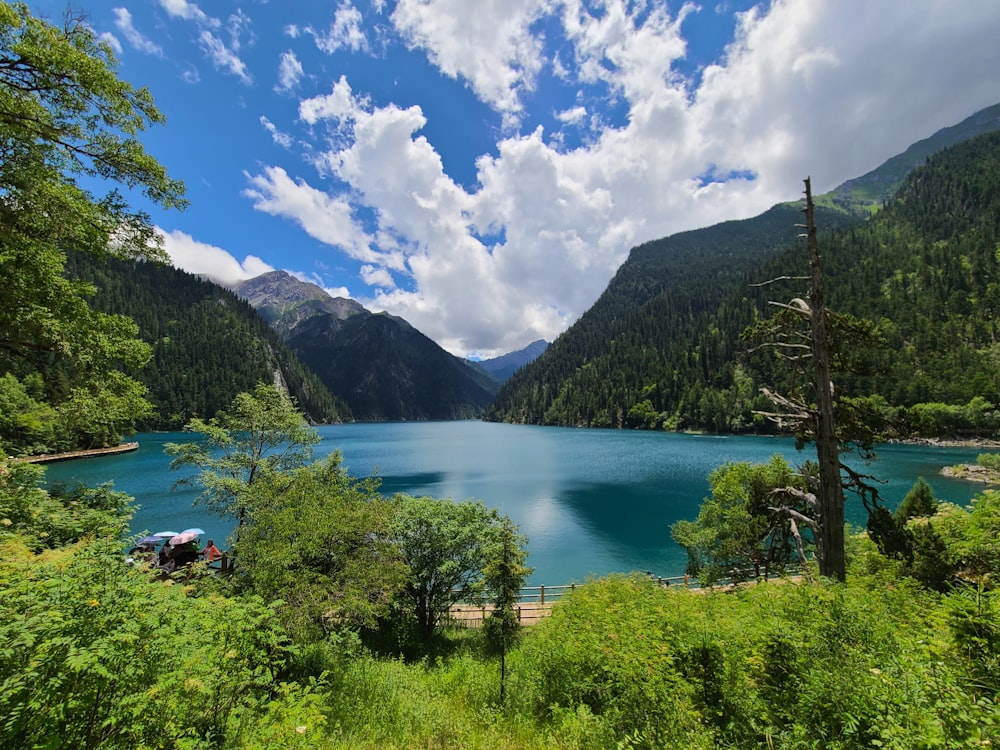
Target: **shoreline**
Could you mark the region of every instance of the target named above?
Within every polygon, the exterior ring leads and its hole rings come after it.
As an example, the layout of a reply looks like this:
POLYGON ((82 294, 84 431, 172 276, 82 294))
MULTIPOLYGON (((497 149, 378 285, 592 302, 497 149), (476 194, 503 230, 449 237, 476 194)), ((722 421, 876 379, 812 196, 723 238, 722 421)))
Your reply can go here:
POLYGON ((930 438, 905 438, 887 440, 886 444, 905 445, 912 445, 932 447, 959 448, 969 448, 1000 449, 1000 441, 986 438, 962 439, 930 438))
POLYGON ((108 455, 114 455, 134 451, 139 448, 139 442, 129 442, 109 447, 74 451, 52 454, 46 454, 37 456, 13 457, 12 460, 18 462, 43 464, 78 459, 98 457, 108 455))

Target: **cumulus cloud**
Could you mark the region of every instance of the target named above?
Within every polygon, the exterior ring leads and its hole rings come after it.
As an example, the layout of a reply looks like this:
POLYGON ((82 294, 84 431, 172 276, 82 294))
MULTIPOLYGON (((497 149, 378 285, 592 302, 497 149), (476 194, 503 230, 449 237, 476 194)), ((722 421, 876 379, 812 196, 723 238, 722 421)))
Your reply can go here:
POLYGON ((508 126, 514 126, 522 109, 521 94, 534 88, 535 79, 543 65, 542 42, 531 31, 531 26, 542 14, 548 4, 545 0, 482 0, 472 3, 461 0, 400 0, 391 16, 392 23, 412 47, 425 50, 429 58, 448 76, 465 80, 479 98, 502 113, 508 126))
MULTIPOLYGON (((135 28, 131 14, 126 8, 118 7, 113 10, 115 18, 115 24, 131 47, 143 53, 162 57, 163 52, 161 47, 146 37, 135 28)), ((122 52, 119 47, 118 52, 122 52)))
MULTIPOLYGON (((427 118, 421 106, 376 105, 342 75, 326 93, 301 100, 297 112, 316 175, 290 177, 284 166, 272 165, 248 176, 247 195, 255 209, 294 222, 312 237, 363 263, 361 278, 373 291, 361 303, 400 315, 452 351, 493 354, 518 348, 538 337, 553 339, 593 303, 633 245, 673 233, 755 214, 799 194, 802 178, 811 174, 818 193, 865 172, 920 138, 1000 99, 1000 48, 991 37, 1000 24, 1000 4, 965 4, 961 12, 931 0, 891 5, 855 0, 775 1, 741 14, 735 36, 720 59, 689 79, 676 71, 687 53, 684 25, 704 10, 690 3, 680 6, 604 0, 598 12, 582 0, 399 0, 389 19, 410 49, 422 51, 444 74, 461 80, 502 118, 507 129, 475 164, 475 179, 462 188, 446 171, 438 148, 424 133, 427 118), (547 65, 559 82, 580 92, 571 106, 546 107, 556 123, 591 127, 587 143, 570 148, 532 119, 535 88, 547 65), (600 119, 609 106, 618 107, 617 116, 600 119)), ((342 32, 357 9, 344 2, 342 32)))
POLYGON ((256 256, 247 255, 241 263, 229 252, 216 246, 197 241, 187 233, 178 230, 170 231, 159 229, 167 253, 173 265, 194 274, 205 276, 223 285, 229 285, 275 270, 274 268, 256 256))

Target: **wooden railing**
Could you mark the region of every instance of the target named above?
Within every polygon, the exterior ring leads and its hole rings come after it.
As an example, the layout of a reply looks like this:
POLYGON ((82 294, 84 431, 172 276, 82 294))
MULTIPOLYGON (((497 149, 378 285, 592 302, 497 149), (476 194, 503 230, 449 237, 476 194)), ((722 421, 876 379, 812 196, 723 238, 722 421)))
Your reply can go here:
MULTIPOLYGON (((568 592, 575 590, 578 584, 548 586, 543 584, 535 586, 529 586, 520 588, 516 610, 519 622, 523 625, 533 624, 550 615, 553 604, 559 601, 568 592)), ((453 623, 466 627, 480 627, 492 610, 492 605, 484 602, 460 602, 452 607, 450 615, 453 623)), ((697 580, 688 576, 658 577, 653 579, 662 587, 681 585, 686 588, 697 587, 697 580)))
MULTIPOLYGON (((549 586, 545 585, 521 587, 515 608, 520 624, 527 625, 534 624, 550 615, 553 604, 561 600, 566 593, 575 590, 579 584, 549 586)), ((453 606, 450 613, 450 619, 454 624, 465 627, 480 627, 485 619, 490 616, 492 605, 482 601, 475 602, 461 602, 453 606)), ((699 590, 703 588, 697 578, 689 575, 664 577, 648 576, 659 586, 665 588, 678 587, 691 590, 699 590)), ((716 581, 714 588, 729 588, 740 582, 754 581, 753 571, 747 570, 733 576, 716 581)), ((786 570, 784 574, 800 575, 802 571, 786 570)))

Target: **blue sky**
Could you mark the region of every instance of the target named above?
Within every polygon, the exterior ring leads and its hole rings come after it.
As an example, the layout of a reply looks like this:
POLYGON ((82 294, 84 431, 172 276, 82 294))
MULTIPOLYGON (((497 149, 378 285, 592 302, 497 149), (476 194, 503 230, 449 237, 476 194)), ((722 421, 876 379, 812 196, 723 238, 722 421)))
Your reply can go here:
MULTIPOLYGON (((634 0, 135 0, 81 0, 90 25, 116 49, 123 78, 149 88, 168 121, 143 137, 148 148, 187 188, 191 205, 183 214, 150 208, 175 265, 226 283, 280 268, 369 307, 400 315, 454 354, 487 357, 521 348, 537 338, 554 339, 592 305, 634 245, 676 232, 757 214, 779 201, 796 199, 807 175, 820 193, 869 170, 914 142, 1000 100, 1000 2, 989 0, 806 0, 685 3, 634 0)), ((65 1, 36 0, 28 5, 56 20, 65 1)))

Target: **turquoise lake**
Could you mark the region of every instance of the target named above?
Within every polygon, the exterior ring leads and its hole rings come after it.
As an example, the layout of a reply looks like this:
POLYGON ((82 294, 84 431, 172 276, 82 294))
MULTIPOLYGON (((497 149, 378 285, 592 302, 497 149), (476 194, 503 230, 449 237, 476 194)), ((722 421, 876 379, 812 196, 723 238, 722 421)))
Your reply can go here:
MULTIPOLYGON (((663 433, 522 426, 468 421, 449 422, 375 423, 320 426, 319 457, 340 449, 348 472, 360 478, 378 474, 384 492, 479 500, 511 517, 527 537, 533 584, 560 585, 614 572, 645 571, 664 576, 683 574, 686 553, 671 541, 669 527, 676 520, 695 517, 708 489, 707 475, 716 467, 730 461, 762 462, 778 452, 796 464, 816 457, 812 450, 796 451, 791 438, 701 436, 663 433)), ((202 527, 221 548, 233 525, 192 505, 196 489, 171 487, 186 474, 171 471, 162 444, 191 438, 185 433, 138 434, 139 450, 129 454, 51 464, 47 471, 48 482, 114 483, 114 487, 135 497, 139 508, 132 526, 136 533, 202 527)), ((978 449, 888 445, 878 450, 878 460, 865 470, 886 482, 881 491, 889 508, 896 506, 920 475, 930 482, 938 498, 965 505, 982 487, 938 475, 943 466, 976 461, 978 449)), ((860 500, 848 495, 847 520, 863 525, 864 515, 860 500)))

